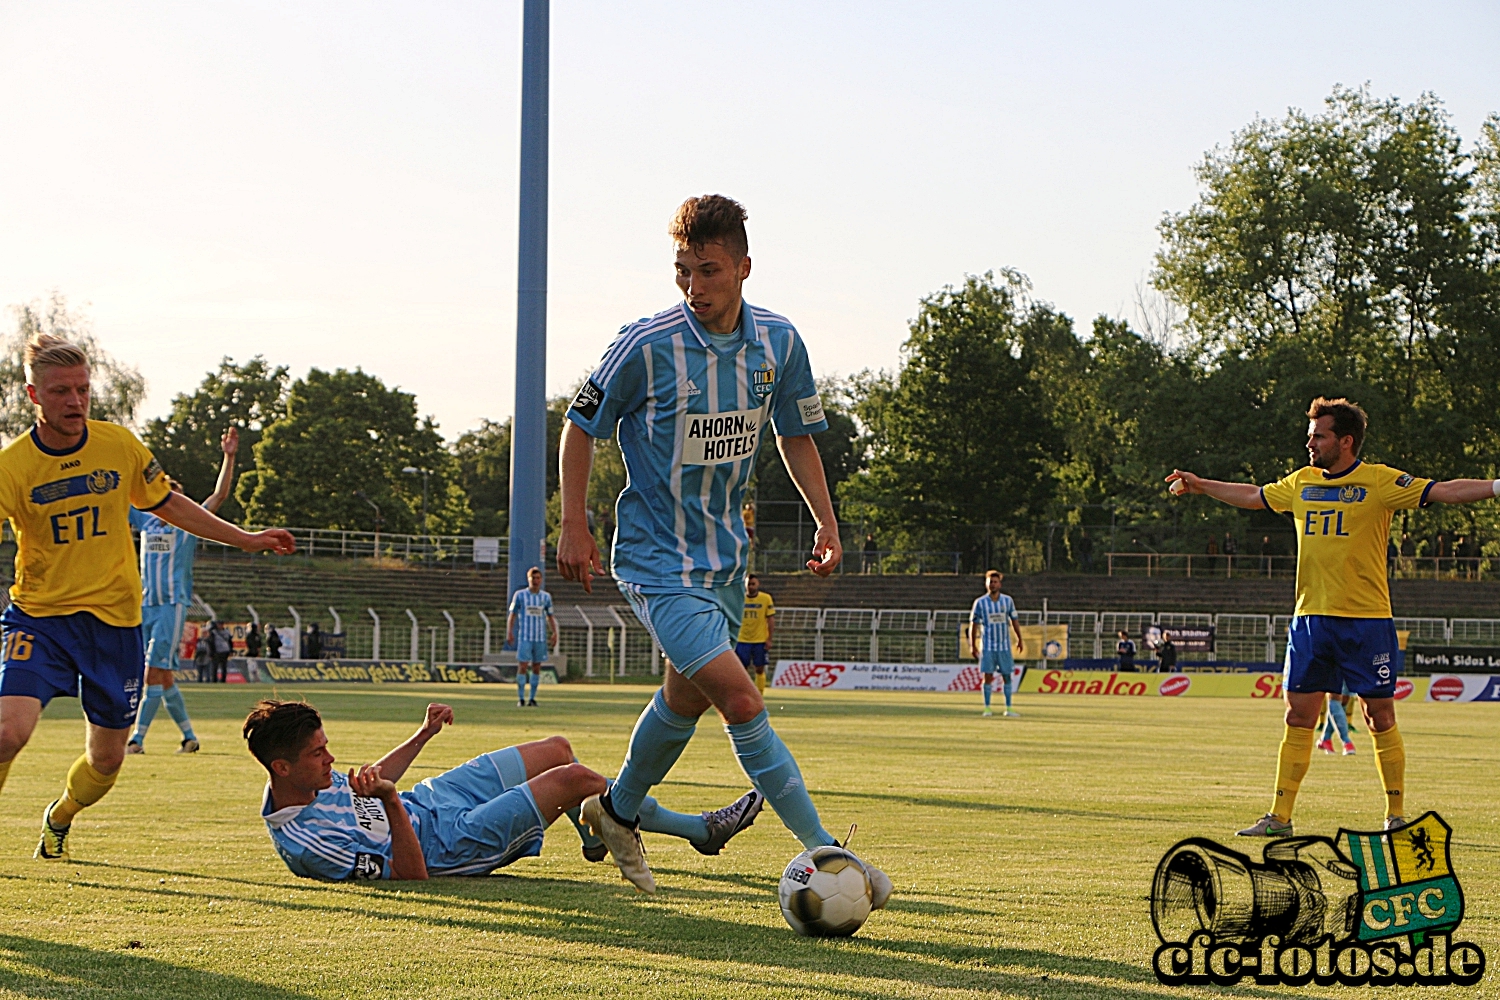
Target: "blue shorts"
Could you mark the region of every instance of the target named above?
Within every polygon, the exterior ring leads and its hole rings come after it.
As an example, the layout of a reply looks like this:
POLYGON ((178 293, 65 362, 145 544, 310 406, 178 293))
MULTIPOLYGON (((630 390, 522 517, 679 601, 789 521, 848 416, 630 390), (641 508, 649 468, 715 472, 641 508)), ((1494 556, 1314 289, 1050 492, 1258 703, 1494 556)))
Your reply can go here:
POLYGON ((735 648, 735 652, 742 664, 748 667, 752 665, 763 668, 767 665, 767 657, 766 642, 755 643, 739 642, 735 648))
POLYGON ((517 644, 517 658, 519 663, 529 663, 540 664, 548 660, 548 647, 545 640, 519 640, 517 644))
POLYGON ((1362 697, 1389 698, 1394 696, 1398 640, 1392 619, 1349 618, 1319 615, 1296 616, 1290 625, 1284 668, 1283 686, 1286 691, 1296 693, 1324 692, 1338 694, 1344 689, 1362 697))
POLYGON ((0 696, 25 696, 39 699, 44 707, 53 697, 81 697, 84 711, 89 722, 107 729, 127 729, 135 722, 143 677, 143 647, 140 626, 122 627, 106 624, 87 611, 64 616, 32 617, 12 603, 0 617, 4 638, 4 657, 0 664, 0 696))
POLYGON ((717 656, 732 649, 730 635, 738 636, 743 614, 744 598, 744 583, 735 583, 716 588, 649 588, 620 581, 619 588, 629 602, 635 614, 663 650, 677 672, 689 678, 705 664, 717 656))
POLYGON ((142 630, 145 647, 146 666, 161 669, 174 669, 187 605, 155 605, 142 608, 142 630))
POLYGON ((981 654, 980 670, 983 674, 1000 673, 1009 678, 1014 666, 1012 652, 1008 649, 1000 649, 996 650, 984 649, 981 654))
POLYGON ((517 747, 509 747, 478 756, 451 770, 422 781, 401 796, 412 818, 429 872, 435 875, 482 875, 522 858, 540 855, 546 825, 526 780, 525 767, 517 747))

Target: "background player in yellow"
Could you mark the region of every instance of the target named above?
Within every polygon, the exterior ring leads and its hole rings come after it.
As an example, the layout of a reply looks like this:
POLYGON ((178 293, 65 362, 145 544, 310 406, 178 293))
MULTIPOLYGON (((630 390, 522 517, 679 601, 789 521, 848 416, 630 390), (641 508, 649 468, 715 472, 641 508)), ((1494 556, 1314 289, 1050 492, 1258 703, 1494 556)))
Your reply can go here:
POLYGON ((0 788, 48 702, 56 696, 80 696, 87 720, 85 750, 69 770, 63 794, 45 809, 37 858, 66 858, 66 838, 74 815, 105 796, 118 776, 141 691, 143 652, 140 624, 142 589, 128 517, 131 508, 153 511, 161 519, 194 534, 251 551, 293 552, 293 536, 279 528, 248 534, 170 489, 167 477, 147 448, 126 428, 89 418, 90 373, 85 352, 60 338, 44 334, 29 342, 25 351, 28 396, 38 411, 32 430, 0 451, 0 516, 10 519, 17 543, 12 603, 3 613, 3 655, 0 659, 0 788))
POLYGON ((1273 809, 1240 836, 1291 836, 1293 806, 1314 747, 1314 729, 1326 694, 1339 695, 1342 686, 1360 697, 1386 799, 1386 830, 1404 825, 1404 744, 1395 722, 1394 689, 1398 645, 1390 603, 1385 557, 1393 511, 1437 503, 1471 503, 1500 495, 1500 480, 1455 480, 1436 482, 1359 459, 1368 423, 1364 410, 1346 400, 1318 398, 1309 406, 1308 465, 1265 487, 1208 480, 1178 469, 1166 478, 1172 494, 1200 493, 1239 507, 1292 514, 1298 537, 1297 600, 1284 664, 1285 730, 1279 753, 1273 809))
POLYGON ((753 670, 756 687, 763 694, 765 690, 768 654, 774 632, 774 617, 776 613, 771 595, 760 590, 758 577, 752 574, 746 577, 746 592, 742 622, 737 639, 736 654, 747 670, 753 670))

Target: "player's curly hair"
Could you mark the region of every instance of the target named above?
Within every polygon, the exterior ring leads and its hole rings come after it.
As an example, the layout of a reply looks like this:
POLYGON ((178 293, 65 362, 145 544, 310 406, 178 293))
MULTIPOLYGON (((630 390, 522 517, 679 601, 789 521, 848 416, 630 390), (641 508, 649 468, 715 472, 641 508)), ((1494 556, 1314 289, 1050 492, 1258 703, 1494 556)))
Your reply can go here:
POLYGON ((1315 420, 1326 415, 1332 418, 1332 431, 1336 438, 1351 436, 1353 440, 1352 450, 1354 455, 1359 456, 1366 433, 1368 420, 1366 412, 1359 406, 1342 397, 1331 399, 1320 396, 1313 400, 1307 412, 1308 419, 1315 420))
POLYGON ((318 711, 308 703, 267 699, 259 702, 246 718, 242 732, 254 757, 269 771, 273 760, 294 760, 314 733, 323 726, 318 711))
POLYGON ((669 233, 678 252, 689 247, 699 251, 705 243, 721 242, 729 253, 737 258, 748 256, 748 239, 745 228, 748 214, 741 204, 726 196, 714 194, 688 198, 678 209, 669 228, 669 233))
POLYGON ((88 365, 88 358, 83 349, 54 334, 42 333, 33 336, 26 342, 23 357, 28 383, 35 384, 36 370, 55 367, 68 368, 88 365))

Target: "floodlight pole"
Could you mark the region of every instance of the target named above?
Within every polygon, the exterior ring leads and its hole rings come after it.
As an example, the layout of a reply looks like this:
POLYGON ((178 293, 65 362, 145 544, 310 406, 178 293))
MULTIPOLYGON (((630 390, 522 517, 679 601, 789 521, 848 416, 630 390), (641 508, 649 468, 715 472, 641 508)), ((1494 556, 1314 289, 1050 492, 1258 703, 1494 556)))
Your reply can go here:
POLYGON ((549 54, 549 0, 523 0, 519 228, 515 385, 509 518, 508 595, 527 587, 527 571, 534 561, 545 570, 546 401, 546 358, 549 54))

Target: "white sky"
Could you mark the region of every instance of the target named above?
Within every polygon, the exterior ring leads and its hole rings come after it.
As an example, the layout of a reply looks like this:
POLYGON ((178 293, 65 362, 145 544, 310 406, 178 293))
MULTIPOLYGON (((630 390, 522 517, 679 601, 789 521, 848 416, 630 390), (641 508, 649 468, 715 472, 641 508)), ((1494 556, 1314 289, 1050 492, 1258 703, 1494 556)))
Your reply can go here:
MULTIPOLYGON (((1161 213, 1186 209, 1196 194, 1190 168, 1252 117, 1317 106, 1335 84, 1369 83, 1377 96, 1437 92, 1467 140, 1500 104, 1500 4, 1476 3, 784 3, 629 2, 553 4, 549 390, 560 393, 588 370, 620 325, 675 302, 665 225, 685 195, 724 192, 747 204, 755 269, 746 296, 795 320, 821 373, 893 365, 920 297, 973 272, 1014 265, 1084 329, 1097 312, 1131 316, 1134 290, 1150 268, 1161 213)), ((86 308, 106 349, 140 367, 151 385, 143 417, 161 414, 225 354, 289 364, 293 370, 360 366, 416 394, 448 436, 512 410, 519 79, 519 2, 331 3, 0 0, 0 305, 60 292, 86 308)))

